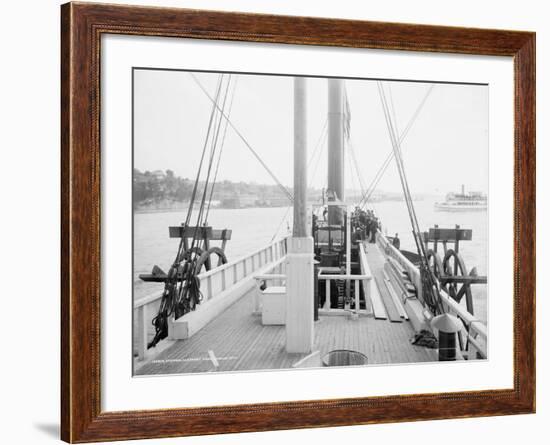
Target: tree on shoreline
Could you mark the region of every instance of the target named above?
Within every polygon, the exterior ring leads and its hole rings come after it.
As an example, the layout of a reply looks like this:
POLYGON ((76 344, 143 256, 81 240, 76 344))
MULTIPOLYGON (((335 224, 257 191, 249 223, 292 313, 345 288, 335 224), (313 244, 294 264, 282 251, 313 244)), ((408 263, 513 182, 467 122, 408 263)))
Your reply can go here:
MULTIPOLYGON (((133 174, 133 196, 134 208, 143 205, 152 204, 167 200, 178 202, 186 202, 190 201, 195 181, 177 176, 169 169, 164 172, 160 170, 142 172, 134 167, 133 174)), ((283 199, 284 195, 277 185, 273 185, 239 182, 234 182, 227 180, 223 180, 216 183, 214 190, 213 199, 220 201, 237 197, 248 196, 262 201, 283 199)), ((204 186, 204 182, 200 181, 196 195, 201 196, 204 186)))

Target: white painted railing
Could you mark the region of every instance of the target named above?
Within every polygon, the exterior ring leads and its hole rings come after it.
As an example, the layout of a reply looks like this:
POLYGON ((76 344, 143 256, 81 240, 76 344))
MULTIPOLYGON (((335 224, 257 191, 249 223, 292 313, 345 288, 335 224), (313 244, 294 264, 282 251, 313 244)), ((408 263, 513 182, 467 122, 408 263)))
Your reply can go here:
MULTIPOLYGON (((250 276, 255 272, 271 263, 282 264, 282 260, 287 254, 287 238, 283 238, 240 258, 201 274, 198 277, 200 281, 204 301, 212 300, 219 294, 230 288, 242 280, 250 276)), ((137 352, 139 359, 144 359, 149 335, 155 333, 151 321, 158 310, 163 291, 158 291, 134 301, 134 339, 136 343, 134 348, 137 352)), ((199 305, 196 310, 201 310, 199 305)))
POLYGON ((249 276, 256 271, 263 268, 270 263, 277 261, 286 255, 286 237, 265 247, 232 262, 221 266, 199 275, 201 286, 201 291, 205 300, 209 300, 244 278, 249 276))
MULTIPOLYGON (((444 291, 440 291, 440 295, 445 309, 451 314, 461 319, 464 323, 466 327, 462 330, 462 335, 468 339, 468 343, 474 351, 479 353, 484 358, 486 358, 487 329, 484 323, 471 314, 444 291)), ((417 289, 417 295, 420 296, 422 287, 420 273, 419 269, 415 266, 389 242, 381 232, 377 232, 377 241, 380 247, 391 257, 398 262, 403 269, 408 273, 409 277, 417 289)))
MULTIPOLYGON (((326 299, 322 311, 333 311, 336 309, 331 309, 330 305, 331 297, 331 281, 333 280, 345 282, 346 290, 349 282, 349 286, 354 285, 355 301, 355 312, 359 314, 360 308, 360 285, 373 279, 371 275, 339 274, 323 274, 323 268, 319 268, 318 281, 325 280, 325 293, 326 299)), ((365 297, 365 301, 368 301, 368 296, 366 291, 368 287, 364 285, 365 297)))
POLYGON ((410 261, 397 249, 392 245, 380 231, 377 231, 376 240, 379 246, 385 253, 398 262, 398 263, 408 274, 409 278, 414 285, 417 291, 417 297, 423 302, 422 293, 422 286, 420 272, 418 268, 410 261))
POLYGON ((462 334, 468 341, 468 345, 472 347, 472 349, 468 348, 468 352, 478 352, 482 358, 487 358, 487 329, 484 323, 468 312, 464 307, 459 304, 450 296, 446 292, 442 291, 440 293, 444 308, 448 311, 447 312, 459 318, 464 322, 465 326, 462 330, 462 334))

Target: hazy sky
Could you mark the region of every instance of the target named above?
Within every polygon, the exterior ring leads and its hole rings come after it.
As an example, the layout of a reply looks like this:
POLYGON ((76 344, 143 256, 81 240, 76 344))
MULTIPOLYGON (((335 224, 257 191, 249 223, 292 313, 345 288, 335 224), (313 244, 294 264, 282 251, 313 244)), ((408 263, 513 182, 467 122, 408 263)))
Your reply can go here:
MULTIPOLYGON (((415 193, 443 193, 458 190, 463 182, 467 189, 487 191, 488 151, 488 87, 476 85, 436 84, 425 105, 403 143, 402 149, 411 191, 415 193)), ((134 74, 135 133, 134 166, 141 170, 172 169, 176 175, 191 178, 195 176, 211 112, 211 103, 187 72, 136 70, 134 74)), ((232 75, 238 79, 231 116, 231 120, 284 185, 292 186, 293 146, 293 77, 260 75, 232 75)), ((376 82, 371 80, 345 80, 351 111, 351 137, 364 183, 369 184, 390 151, 391 146, 376 82)), ((274 182, 235 133, 229 127, 218 178, 269 184, 274 182)), ((327 118, 327 79, 309 78, 307 82, 308 94, 307 111, 308 155, 309 159, 327 118)), ((391 91, 398 128, 402 132, 429 88, 431 84, 407 82, 387 82, 386 95, 391 91)), ((310 185, 320 188, 326 185, 327 157, 325 144, 320 160, 313 159, 309 170, 310 185)), ((377 188, 387 191, 401 191, 396 167, 393 161, 377 188)), ((213 97, 219 74, 197 73, 197 78, 213 97)), ((349 153, 346 152, 346 188, 358 188, 357 176, 351 165, 349 153)))

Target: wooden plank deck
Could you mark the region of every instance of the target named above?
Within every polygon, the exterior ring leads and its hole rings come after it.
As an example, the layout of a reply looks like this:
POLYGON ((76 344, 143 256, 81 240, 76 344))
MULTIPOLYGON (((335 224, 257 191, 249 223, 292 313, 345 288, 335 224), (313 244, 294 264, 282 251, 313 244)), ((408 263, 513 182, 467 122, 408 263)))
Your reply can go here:
MULTIPOLYGON (((251 291, 236 302, 190 339, 178 341, 152 360, 137 369, 136 375, 193 373, 202 372, 282 369, 290 368, 306 354, 288 354, 285 350, 285 326, 262 326, 261 317, 253 314, 253 292, 251 291)), ((409 339, 415 334, 409 322, 397 324, 384 320, 377 320, 370 316, 362 316, 356 320, 352 320, 346 316, 332 316, 321 316, 319 321, 315 323, 315 343, 314 350, 319 350, 322 356, 333 349, 351 349, 367 355, 369 364, 425 362, 438 360, 435 351, 411 345, 409 339)))
POLYGON ((388 317, 392 322, 401 323, 402 319, 400 313, 393 300, 389 290, 386 286, 386 278, 384 272, 384 265, 386 260, 379 247, 377 244, 364 242, 363 245, 365 249, 367 259, 375 282, 386 310, 388 317))

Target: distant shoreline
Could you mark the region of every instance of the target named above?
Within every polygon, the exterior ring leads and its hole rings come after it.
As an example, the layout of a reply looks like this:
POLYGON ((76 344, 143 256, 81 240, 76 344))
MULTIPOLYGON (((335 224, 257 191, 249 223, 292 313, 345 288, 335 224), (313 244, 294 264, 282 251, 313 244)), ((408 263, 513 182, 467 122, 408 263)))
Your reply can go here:
MULTIPOLYGON (((176 207, 168 207, 166 208, 138 208, 133 210, 135 214, 159 213, 178 212, 184 212, 188 210, 188 207, 174 208, 176 207)), ((284 208, 288 206, 248 206, 244 207, 233 208, 225 207, 215 207, 210 210, 239 210, 254 209, 263 208, 267 209, 272 208, 284 208)))
MULTIPOLYGON (((160 207, 139 207, 132 209, 135 214, 157 213, 172 212, 183 212, 187 211, 189 202, 187 205, 183 205, 160 207)), ((235 210, 267 208, 284 208, 290 206, 290 202, 288 205, 247 205, 240 207, 229 207, 213 206, 210 210, 235 210)), ((400 197, 393 197, 387 197, 373 201, 376 204, 387 202, 398 202, 404 200, 400 197)), ((426 199, 435 199, 436 195, 419 195, 417 196, 413 196, 413 201, 422 201, 426 199)), ((318 205, 321 203, 312 201, 313 202, 308 202, 308 205, 318 205)), ((193 206, 198 209, 198 205, 193 206)))

